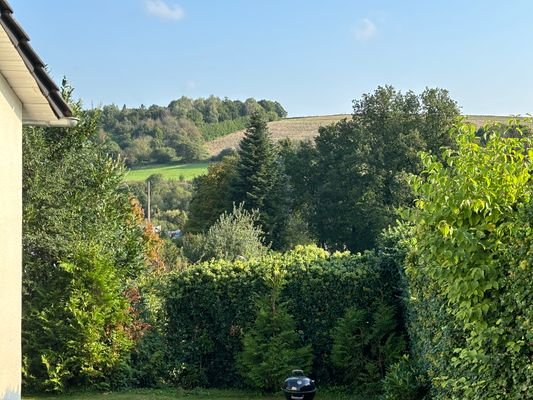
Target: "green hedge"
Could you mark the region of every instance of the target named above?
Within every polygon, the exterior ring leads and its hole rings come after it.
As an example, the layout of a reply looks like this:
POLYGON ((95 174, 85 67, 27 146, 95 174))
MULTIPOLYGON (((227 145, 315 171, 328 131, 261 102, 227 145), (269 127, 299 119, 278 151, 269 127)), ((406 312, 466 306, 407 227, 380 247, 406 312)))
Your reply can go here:
POLYGON ((171 378, 181 386, 239 387, 243 384, 235 369, 235 357, 242 349, 242 338, 255 319, 257 310, 256 299, 270 290, 267 284, 275 265, 285 272, 285 282, 280 299, 286 303, 304 343, 312 345, 314 356, 313 371, 308 371, 321 383, 337 384, 336 373, 330 360, 333 328, 348 306, 353 306, 372 311, 379 302, 394 302, 394 280, 385 263, 372 253, 353 255, 346 253, 331 254, 314 246, 300 247, 284 255, 270 254, 262 259, 236 262, 214 261, 201 264, 171 276, 166 290, 167 340, 169 363, 171 367, 171 378))

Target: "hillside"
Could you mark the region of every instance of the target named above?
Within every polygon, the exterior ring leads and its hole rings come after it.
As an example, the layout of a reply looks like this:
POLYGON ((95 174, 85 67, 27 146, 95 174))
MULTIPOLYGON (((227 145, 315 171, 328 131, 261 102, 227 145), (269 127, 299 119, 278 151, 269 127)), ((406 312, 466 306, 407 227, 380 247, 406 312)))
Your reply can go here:
MULTIPOLYGON (((336 115, 316 116, 308 117, 288 118, 268 123, 270 131, 274 140, 279 140, 285 138, 296 140, 311 139, 317 135, 319 127, 331 124, 345 118, 351 118, 351 114, 338 114, 336 115)), ((222 150, 228 148, 236 148, 245 131, 241 130, 205 143, 205 145, 210 156, 215 156, 222 150)), ((485 124, 493 122, 505 122, 512 117, 502 116, 478 115, 466 115, 467 121, 472 123, 479 127, 485 124)))
MULTIPOLYGON (((336 122, 344 118, 351 118, 350 114, 339 114, 335 115, 317 116, 308 117, 288 118, 267 123, 274 140, 279 140, 285 138, 296 140, 310 139, 317 135, 319 127, 328 125, 336 122)), ((210 156, 216 155, 222 150, 228 148, 236 148, 238 145, 245 131, 241 130, 205 143, 207 149, 210 156)))

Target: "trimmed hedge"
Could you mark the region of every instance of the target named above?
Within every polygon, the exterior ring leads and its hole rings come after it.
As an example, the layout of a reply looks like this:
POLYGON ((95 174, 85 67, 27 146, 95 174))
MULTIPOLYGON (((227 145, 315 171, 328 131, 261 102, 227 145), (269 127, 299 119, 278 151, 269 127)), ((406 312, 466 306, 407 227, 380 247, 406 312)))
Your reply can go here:
POLYGON ((373 311, 379 302, 395 303, 394 285, 397 280, 375 254, 369 252, 362 255, 352 255, 348 253, 329 253, 314 246, 300 247, 283 255, 270 254, 260 259, 233 262, 221 261, 212 261, 197 265, 183 272, 171 275, 166 289, 167 337, 168 354, 172 380, 182 386, 237 387, 244 385, 236 370, 236 356, 242 349, 242 338, 255 320, 257 311, 256 300, 259 296, 268 295, 270 289, 268 283, 274 268, 280 268, 285 274, 285 283, 282 289, 280 300, 287 304, 289 313, 294 317, 298 331, 304 344, 312 344, 314 359, 313 370, 308 372, 321 383, 338 384, 335 370, 330 360, 333 328, 349 306, 373 311))

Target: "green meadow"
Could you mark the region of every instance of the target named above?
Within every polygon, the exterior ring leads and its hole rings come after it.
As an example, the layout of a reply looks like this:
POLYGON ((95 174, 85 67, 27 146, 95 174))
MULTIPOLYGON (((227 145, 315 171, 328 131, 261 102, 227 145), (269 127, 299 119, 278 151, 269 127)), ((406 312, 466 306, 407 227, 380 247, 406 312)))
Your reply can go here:
POLYGON ((202 163, 178 164, 157 164, 144 167, 130 169, 126 174, 124 180, 127 181, 141 181, 145 180, 150 176, 154 174, 161 174, 166 179, 178 179, 191 180, 200 175, 206 174, 209 163, 204 162, 202 163))

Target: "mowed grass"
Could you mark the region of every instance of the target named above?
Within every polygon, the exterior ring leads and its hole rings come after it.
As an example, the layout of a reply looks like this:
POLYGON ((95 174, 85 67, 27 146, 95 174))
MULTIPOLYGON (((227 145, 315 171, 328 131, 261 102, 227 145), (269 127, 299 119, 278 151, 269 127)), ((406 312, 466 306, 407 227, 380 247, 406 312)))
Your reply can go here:
POLYGON ((245 392, 216 390, 204 390, 200 389, 187 391, 176 389, 139 389, 120 392, 84 393, 76 393, 60 395, 23 396, 23 400, 119 400, 182 400, 186 399, 193 400, 222 400, 237 399, 241 400, 248 399, 255 399, 270 400, 279 397, 262 397, 258 394, 245 392))
MULTIPOLYGON (((21 397, 24 400, 171 400, 229 400, 233 399, 238 400, 284 400, 284 396, 282 392, 268 395, 250 391, 232 390, 202 389, 187 390, 177 389, 139 389, 120 392, 112 392, 94 393, 88 392, 59 395, 30 395, 21 397)), ((349 394, 335 391, 325 390, 319 389, 315 398, 318 400, 359 400, 359 398, 349 394)))
POLYGON ((206 174, 209 163, 206 162, 202 163, 178 164, 151 165, 145 167, 130 169, 126 174, 124 180, 127 181, 143 181, 153 174, 159 174, 163 175, 164 179, 180 179, 181 176, 186 180, 190 180, 200 175, 206 174))

